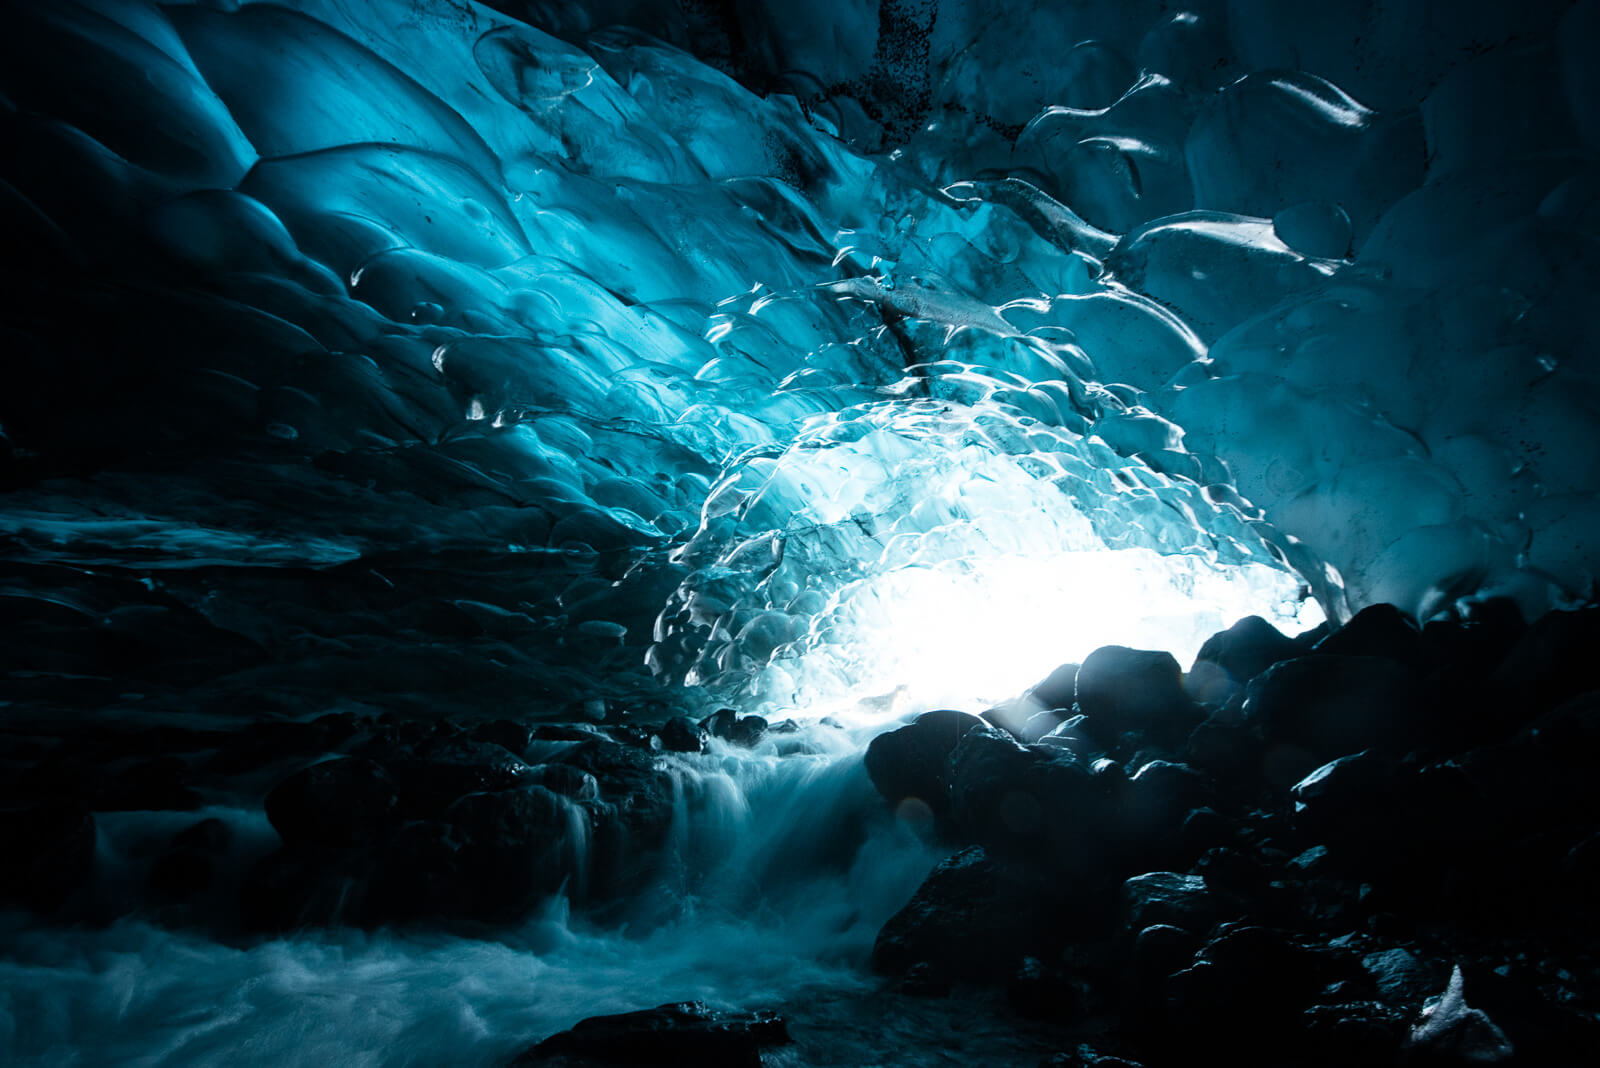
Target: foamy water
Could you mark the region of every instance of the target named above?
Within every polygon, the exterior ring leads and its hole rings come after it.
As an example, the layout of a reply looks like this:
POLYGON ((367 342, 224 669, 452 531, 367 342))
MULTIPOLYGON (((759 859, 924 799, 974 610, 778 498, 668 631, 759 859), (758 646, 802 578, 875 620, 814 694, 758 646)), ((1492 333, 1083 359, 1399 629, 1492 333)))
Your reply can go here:
MULTIPOLYGON (((518 927, 468 935, 421 931, 318 931, 267 940, 229 939, 155 925, 148 915, 126 915, 103 927, 49 925, 12 913, 0 928, 0 1060, 23 1065, 388 1065, 491 1064, 585 1017, 695 998, 726 1008, 779 1006, 816 1033, 806 1048, 823 1063, 849 1063, 881 1010, 849 1007, 881 985, 863 966, 879 926, 907 900, 937 856, 911 829, 888 819, 861 765, 857 740, 833 728, 813 727, 802 736, 825 752, 778 757, 772 745, 754 754, 721 747, 676 764, 677 803, 672 838, 658 881, 607 927, 570 914, 563 899, 518 927)), ((131 813, 102 818, 97 900, 111 898, 116 881, 141 879, 147 844, 202 815, 220 815, 236 827, 240 863, 270 843, 259 813, 221 807, 196 814, 131 813)))

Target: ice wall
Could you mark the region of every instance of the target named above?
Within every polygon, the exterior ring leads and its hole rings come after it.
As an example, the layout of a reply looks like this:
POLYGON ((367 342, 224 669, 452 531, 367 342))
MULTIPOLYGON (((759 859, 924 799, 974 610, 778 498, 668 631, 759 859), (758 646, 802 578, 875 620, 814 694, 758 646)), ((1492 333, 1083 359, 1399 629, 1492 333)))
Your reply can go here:
MULTIPOLYGON (((1402 3, 995 4, 951 2, 727 5, 347 2, 157 4, 95 0, 9 7, 0 73, 6 146, 1 203, 23 277, 5 293, 10 371, 0 404, 8 555, 31 568, 209 569, 383 569, 397 559, 442 577, 397 617, 495 635, 545 633, 585 670, 645 661, 668 678, 728 683, 826 647, 852 612, 841 596, 978 557, 997 564, 1107 548, 1183 560, 1159 589, 1193 588, 1197 566, 1239 566, 1246 601, 1283 602, 1301 581, 1333 615, 1378 599, 1427 613, 1480 589, 1511 589, 1532 606, 1592 594, 1600 533, 1591 298, 1597 268, 1595 55, 1600 4, 1402 3), (444 595, 452 568, 475 571, 471 591, 444 595)), ((186 606, 256 642, 289 641, 271 593, 183 585, 186 606)), ((1128 595, 1067 578, 1042 587, 1080 618, 1128 595)))

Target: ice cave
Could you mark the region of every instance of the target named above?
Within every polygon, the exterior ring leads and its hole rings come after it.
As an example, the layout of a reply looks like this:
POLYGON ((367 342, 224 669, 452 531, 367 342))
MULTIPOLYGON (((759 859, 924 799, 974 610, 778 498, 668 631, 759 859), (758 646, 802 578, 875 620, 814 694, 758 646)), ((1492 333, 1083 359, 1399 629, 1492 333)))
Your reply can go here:
POLYGON ((0 422, 0 1063, 21 1066, 732 1066, 782 1068, 1585 1065, 1600 1059, 1600 0, 6 0, 0 43, 0 210, 8 253, 0 422))

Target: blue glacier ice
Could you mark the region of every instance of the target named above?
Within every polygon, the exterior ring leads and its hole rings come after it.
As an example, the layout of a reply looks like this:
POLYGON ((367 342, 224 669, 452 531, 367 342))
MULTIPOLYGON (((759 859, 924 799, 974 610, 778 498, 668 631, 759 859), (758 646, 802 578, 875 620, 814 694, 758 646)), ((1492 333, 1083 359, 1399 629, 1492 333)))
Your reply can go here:
MULTIPOLYGON (((1393 0, 1000 3, 995 0, 841 0, 826 4, 515 0, 59 0, 7 4, 0 42, 0 209, 11 255, 0 415, 0 582, 18 620, 90 635, 79 645, 17 631, 2 710, 19 718, 176 718, 343 709, 540 717, 583 711, 702 712, 721 703, 853 728, 921 708, 998 702, 1102 644, 1173 650, 1186 665, 1206 636, 1251 613, 1293 632, 1387 601, 1422 620, 1507 595, 1528 614, 1594 600, 1600 567, 1600 86, 1600 2, 1393 0), (226 673, 102 675, 106 647, 142 664, 142 643, 238 662, 226 673)), ((520 1015, 486 991, 521 965, 490 950, 345 942, 290 946, 272 961, 121 930, 107 947, 29 949, 29 965, 6 963, 0 1049, 47 1063, 111 1000, 120 960, 221 954, 228 975, 265 971, 303 994, 302 968, 400 975, 436 955, 461 1015, 416 1064, 469 1046, 485 1058, 577 1019, 577 1007, 520 1015), (29 976, 59 966, 72 974, 43 1038, 24 1035, 29 976)), ((660 956, 591 945, 553 919, 548 970, 609 952, 607 982, 636 982, 660 956)), ((98 1053, 133 1063, 216 1063, 219 1048, 178 1029, 160 1049, 117 1037, 98 1053)), ((748 982, 774 984, 792 939, 751 945, 748 982)), ((165 995, 129 979, 118 1012, 160 1014, 165 995)), ((739 767, 719 802, 748 820, 753 767, 739 767)), ((688 997, 698 951, 662 935, 688 997)), ((377 1024, 352 1042, 400 1041, 377 1024)), ((909 871, 932 860, 901 842, 909 871)))

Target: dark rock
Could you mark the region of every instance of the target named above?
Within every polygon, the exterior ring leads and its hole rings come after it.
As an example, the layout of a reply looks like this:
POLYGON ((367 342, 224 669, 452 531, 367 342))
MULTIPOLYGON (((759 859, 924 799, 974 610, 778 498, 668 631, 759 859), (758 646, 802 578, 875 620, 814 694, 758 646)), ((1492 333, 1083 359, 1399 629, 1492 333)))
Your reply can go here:
POLYGON ((443 737, 379 751, 371 755, 387 769, 398 785, 401 811, 409 819, 434 819, 457 799, 471 793, 510 789, 527 782, 532 769, 518 756, 500 745, 457 737, 443 737))
POLYGON ((1006 984, 1007 1001, 1019 1015, 1033 1019, 1059 1019, 1076 1017, 1081 1011, 1082 992, 1067 970, 1059 966, 1046 965, 1039 957, 1029 956, 1024 958, 1006 984))
POLYGON ((952 983, 948 975, 928 961, 920 961, 911 965, 900 978, 896 986, 899 992, 913 997, 940 998, 948 996, 952 988, 952 983))
POLYGON ((471 910, 474 916, 485 919, 516 919, 565 885, 579 901, 587 891, 584 849, 588 836, 587 813, 573 802, 539 786, 526 786, 511 790, 470 794, 458 799, 444 814, 444 821, 456 829, 462 840, 460 860, 464 880, 473 891, 471 910))
POLYGON ((1251 616, 1240 620, 1227 630, 1212 635, 1201 648, 1185 681, 1186 688, 1192 697, 1203 704, 1218 705, 1225 703, 1233 694, 1274 663, 1300 655, 1300 650, 1293 641, 1259 616, 1251 616))
POLYGON ((687 753, 702 753, 711 734, 706 728, 685 716, 676 716, 663 723, 656 733, 660 748, 668 752, 687 753))
POLYGON ((949 776, 951 756, 961 738, 972 729, 985 727, 983 721, 975 716, 953 710, 938 710, 921 714, 910 724, 878 736, 869 744, 864 758, 866 770, 880 793, 893 805, 914 798, 927 805, 938 820, 948 817, 950 783, 949 776))
POLYGON ((1096 650, 1087 657, 1076 676, 1076 703, 1081 712, 1091 717, 1097 728, 1114 736, 1134 732, 1147 733, 1155 737, 1174 735, 1180 739, 1202 718, 1199 708, 1184 690, 1182 675, 1176 660, 1167 652, 1136 650, 1121 646, 1107 646, 1096 650))
POLYGON ((1117 840, 1129 848, 1123 851, 1132 857, 1153 860, 1158 853, 1176 841, 1189 814, 1210 801, 1210 790, 1204 778, 1183 764, 1155 759, 1145 764, 1136 771, 1124 787, 1113 794, 1108 816, 1114 822, 1117 840))
POLYGON ((247 873, 241 887, 240 919, 248 930, 279 932, 310 926, 326 926, 341 923, 360 924, 366 915, 366 901, 375 868, 375 858, 369 850, 310 846, 279 849, 260 859, 247 873))
POLYGON ((1040 1068, 1142 1068, 1140 1062, 1113 1055, 1101 1053, 1088 1044, 1082 1044, 1073 1053, 1060 1053, 1049 1056, 1040 1062, 1040 1068))
POLYGON ((395 781, 381 765, 365 758, 341 758, 305 767, 280 783, 268 795, 265 802, 266 815, 285 843, 332 846, 361 845, 381 836, 398 821, 399 793, 395 781))
POLYGON ((1403 948, 1393 948, 1369 953, 1361 958, 1361 967, 1370 978, 1382 1000, 1391 1004, 1406 1007, 1414 1011, 1420 1008, 1424 1000, 1448 979, 1449 967, 1439 962, 1426 960, 1414 952, 1403 948))
POLYGON ((581 1068, 605 1065, 712 1065, 730 1068, 761 1068, 761 1050, 790 1042, 784 1019, 771 1012, 723 1012, 710 1009, 702 1002, 683 1002, 629 1013, 585 1019, 568 1031, 553 1036, 516 1058, 515 1065, 581 1068))
POLYGON ((1029 744, 1039 741, 1049 735, 1059 727, 1062 721, 1055 710, 1046 710, 1035 713, 1026 719, 1017 733, 1019 740, 1029 744))
POLYGON ((1174 845, 1178 856, 1185 861, 1183 867, 1188 867, 1200 857, 1215 848, 1227 847, 1239 840, 1234 822, 1209 806, 1202 806, 1189 812, 1178 831, 1174 845))
POLYGON ((520 758, 525 758, 529 746, 534 738, 534 730, 527 724, 504 719, 500 719, 474 725, 467 734, 470 740, 500 746, 520 758))
POLYGON ((1126 785, 1119 773, 1098 776, 1063 749, 1042 745, 1024 748, 998 729, 983 727, 964 734, 951 760, 950 818, 965 840, 979 842, 998 857, 1022 859, 1035 869, 1082 873, 1100 870, 1119 831, 1107 815, 1112 795, 1126 785))
POLYGON ((1309 1055, 1318 1063, 1337 1066, 1358 1064, 1380 1068, 1404 1063, 1409 1013, 1379 1001, 1353 1001, 1310 1006, 1303 1014, 1304 1043, 1309 1055))
POLYGON ((1017 907, 1001 869, 980 847, 968 847, 938 864, 904 907, 890 919, 878 933, 872 953, 872 967, 882 974, 903 975, 915 965, 924 964, 940 977, 1000 981, 1011 975, 1029 943, 1030 910, 1017 907))
POLYGON ((410 821, 395 829, 377 852, 369 885, 364 886, 359 921, 367 925, 495 915, 496 910, 483 908, 479 900, 487 895, 476 883, 483 873, 470 871, 463 859, 463 838, 458 828, 442 821, 410 821))
POLYGON ((1308 842, 1324 844, 1336 852, 1352 852, 1362 856, 1384 856, 1397 838, 1394 818, 1397 795, 1398 764, 1391 759, 1370 750, 1333 760, 1311 772, 1292 788, 1295 824, 1308 842))
POLYGON ((1287 787, 1329 760, 1370 748, 1400 754, 1421 737, 1429 720, 1426 697, 1415 674, 1388 658, 1320 655, 1297 658, 1277 664, 1250 683, 1244 708, 1248 720, 1259 725, 1266 739, 1265 774, 1276 785, 1287 787))
POLYGON ((1152 872, 1129 879, 1123 885, 1123 896, 1127 911, 1127 929, 1137 932, 1159 924, 1204 934, 1217 918, 1217 906, 1203 877, 1169 872, 1152 872))
POLYGON ((599 801, 584 803, 592 824, 590 894, 609 898, 640 885, 654 869, 656 852, 664 841, 673 817, 673 782, 654 753, 606 740, 592 740, 565 751, 551 761, 591 775, 598 785, 599 801))
POLYGON ((86 883, 93 871, 96 833, 92 813, 77 804, 51 802, 20 809, 0 811, 0 900, 19 903, 38 912, 53 912, 77 889, 86 883))
POLYGON ((1226 785, 1233 785, 1241 788, 1254 781, 1260 770, 1263 746, 1259 735, 1245 724, 1212 718, 1200 724, 1191 732, 1184 754, 1191 765, 1209 771, 1226 785))
POLYGON ((1600 606, 1574 611, 1551 612, 1532 623, 1502 661, 1490 680, 1504 693, 1506 702, 1504 728, 1510 730, 1577 695, 1594 688, 1594 667, 1600 644, 1600 606))
POLYGON ((1312 653, 1324 655, 1379 657, 1390 659, 1412 669, 1420 669, 1424 662, 1424 650, 1420 630, 1414 620, 1392 604, 1381 603, 1363 607, 1350 621, 1321 640, 1313 648, 1312 653))
POLYGON ((1087 760, 1104 749, 1094 736, 1087 716, 1077 714, 1059 722, 1038 740, 1039 744, 1059 747, 1069 751, 1080 759, 1087 760))
POLYGON ((1191 965, 1195 952, 1201 944, 1201 938, 1191 931, 1175 926, 1158 924, 1141 929, 1135 938, 1125 979, 1125 992, 1135 1011, 1143 1013, 1155 1007, 1164 987, 1166 979, 1191 965))
POLYGON ((600 793, 598 780, 592 775, 570 765, 556 763, 534 766, 529 776, 530 784, 541 786, 556 794, 579 801, 594 801, 599 799, 600 793))
POLYGON ((535 741, 568 741, 581 742, 590 741, 603 737, 597 728, 586 725, 577 726, 566 724, 540 724, 532 727, 531 738, 535 741))
POLYGON ((721 708, 699 721, 699 727, 711 736, 725 739, 729 737, 738 719, 738 714, 736 710, 729 708, 721 708))
POLYGON ((234 774, 259 768, 293 757, 308 758, 317 756, 326 751, 329 738, 327 730, 317 722, 290 720, 267 720, 250 723, 227 739, 206 765, 207 769, 223 774, 234 774))
POLYGON ((1025 696, 1030 697, 1043 710, 1070 710, 1076 697, 1077 678, 1081 665, 1068 663, 1058 666, 1046 678, 1029 689, 1025 696))
POLYGON ((729 730, 726 739, 730 744, 747 748, 754 747, 764 738, 769 729, 768 721, 763 717, 751 715, 740 717, 729 730))

